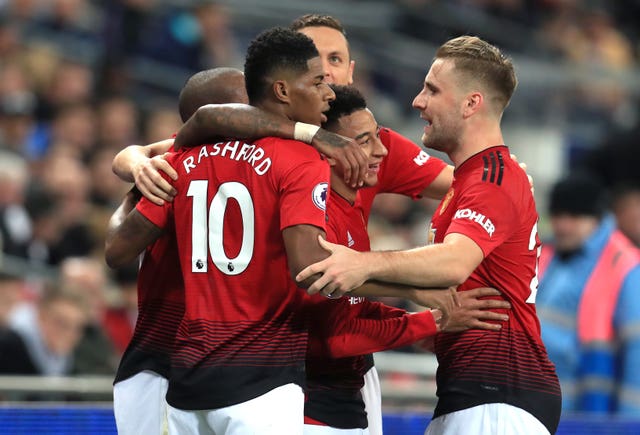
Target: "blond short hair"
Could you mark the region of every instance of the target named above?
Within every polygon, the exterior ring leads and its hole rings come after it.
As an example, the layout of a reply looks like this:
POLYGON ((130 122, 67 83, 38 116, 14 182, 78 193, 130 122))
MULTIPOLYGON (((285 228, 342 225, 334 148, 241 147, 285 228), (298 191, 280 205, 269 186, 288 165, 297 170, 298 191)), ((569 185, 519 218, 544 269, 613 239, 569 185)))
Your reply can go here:
POLYGON ((480 83, 490 93, 490 97, 495 103, 497 109, 502 112, 509 102, 517 85, 517 79, 512 61, 496 47, 478 37, 465 35, 447 41, 438 49, 435 55, 435 59, 452 59, 457 72, 461 73, 466 79, 473 80, 480 83))

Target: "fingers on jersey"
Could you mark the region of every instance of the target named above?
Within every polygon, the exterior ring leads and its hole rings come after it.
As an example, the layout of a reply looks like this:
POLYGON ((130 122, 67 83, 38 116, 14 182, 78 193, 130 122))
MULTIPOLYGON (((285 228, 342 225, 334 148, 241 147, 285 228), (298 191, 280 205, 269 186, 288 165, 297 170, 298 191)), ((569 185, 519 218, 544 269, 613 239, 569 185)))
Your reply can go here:
POLYGON ((134 172, 135 183, 142 194, 155 204, 161 205, 166 201, 172 201, 177 192, 175 189, 161 174, 162 171, 173 180, 177 180, 178 175, 174 168, 164 159, 164 156, 155 156, 139 166, 137 171, 134 172))

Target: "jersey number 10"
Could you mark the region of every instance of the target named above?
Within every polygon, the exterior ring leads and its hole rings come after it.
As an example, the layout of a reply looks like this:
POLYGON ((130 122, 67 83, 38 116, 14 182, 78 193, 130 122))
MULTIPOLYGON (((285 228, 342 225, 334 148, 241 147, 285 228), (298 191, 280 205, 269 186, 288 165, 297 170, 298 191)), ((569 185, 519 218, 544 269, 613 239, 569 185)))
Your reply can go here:
POLYGON ((237 182, 228 182, 221 184, 208 209, 207 215, 208 180, 192 180, 189 185, 187 196, 192 197, 192 246, 191 263, 192 273, 206 273, 208 269, 207 252, 211 255, 212 262, 221 272, 227 275, 237 275, 243 272, 248 266, 253 256, 254 242, 254 207, 251 195, 246 186, 237 182), (229 197, 233 199, 239 204, 242 220, 243 233, 241 246, 239 252, 235 258, 227 258, 223 244, 224 217, 229 197))

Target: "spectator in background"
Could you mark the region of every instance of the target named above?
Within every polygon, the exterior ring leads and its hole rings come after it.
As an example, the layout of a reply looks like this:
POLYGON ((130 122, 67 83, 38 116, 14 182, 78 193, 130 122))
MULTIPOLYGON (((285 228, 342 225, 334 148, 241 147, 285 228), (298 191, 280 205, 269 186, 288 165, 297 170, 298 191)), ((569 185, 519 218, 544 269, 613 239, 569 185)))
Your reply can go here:
POLYGON ((9 325, 10 316, 14 308, 15 308, 26 292, 25 287, 24 279, 18 276, 7 273, 3 271, 0 271, 0 334, 2 334, 9 325))
POLYGON ((88 320, 84 326, 83 333, 74 354, 74 367, 73 372, 79 374, 114 374, 117 361, 117 357, 113 343, 106 333, 104 323, 108 303, 107 298, 107 280, 105 268, 100 261, 89 257, 73 257, 65 259, 60 266, 60 276, 59 280, 61 288, 83 295, 86 300, 86 314, 88 320))
POLYGON ((118 355, 122 355, 132 338, 138 314, 137 282, 138 268, 138 261, 126 267, 120 268, 114 271, 114 278, 117 289, 117 294, 112 302, 105 311, 103 324, 107 335, 113 344, 118 355))
POLYGON ((36 304, 24 306, 15 312, 9 321, 11 332, 3 334, 0 340, 0 372, 4 374, 47 375, 67 375, 72 373, 74 365, 74 351, 82 336, 82 332, 87 320, 83 297, 73 292, 53 288, 47 290, 36 304))
POLYGON ((96 128, 96 117, 94 109, 90 104, 81 102, 65 104, 55 110, 50 124, 49 133, 49 140, 46 149, 40 151, 40 157, 44 160, 59 152, 62 152, 76 160, 81 161, 87 157, 95 146, 96 138, 95 132, 96 128))
POLYGON ((138 54, 143 58, 170 65, 180 66, 191 71, 195 71, 223 65, 238 66, 242 64, 242 59, 230 23, 228 12, 225 6, 214 1, 193 2, 189 6, 168 10, 155 20, 151 20, 148 24, 146 36, 140 37, 140 49, 138 54))
POLYGON ((167 107, 158 108, 150 112, 147 117, 144 130, 144 143, 153 143, 172 137, 180 128, 183 122, 174 107, 167 107))
POLYGON ((27 255, 28 246, 32 238, 32 218, 29 214, 25 205, 25 197, 29 174, 26 162, 19 156, 7 151, 0 151, 0 238, 2 242, 2 251, 7 254, 22 257, 27 255))
MULTIPOLYGON (((53 203, 54 215, 50 215, 57 227, 56 231, 49 234, 50 238, 45 242, 49 252, 47 262, 52 265, 57 265, 67 257, 80 257, 90 255, 95 248, 95 241, 88 220, 91 208, 89 203, 90 175, 88 169, 77 159, 60 152, 50 156, 44 163, 40 181, 44 196, 48 196, 53 203)), ((30 201, 34 207, 38 207, 37 200, 30 201)))
POLYGON ((36 103, 36 98, 30 91, 16 91, 0 97, 0 147, 24 156, 28 155, 36 122, 34 115, 36 103))
POLYGON ((100 147, 105 148, 109 148, 117 151, 132 143, 137 143, 139 138, 139 130, 138 132, 140 114, 138 108, 131 99, 123 96, 116 96, 105 99, 101 102, 98 113, 98 134, 97 141, 100 147))
POLYGON ((56 53, 59 58, 48 81, 43 85, 45 86, 40 104, 40 116, 45 120, 51 119, 60 108, 70 104, 87 103, 91 100, 95 78, 92 70, 89 65, 79 62, 75 62, 66 60, 62 60, 60 53, 56 53))
POLYGON ((631 240, 635 246, 640 248, 640 184, 628 183, 619 185, 614 188, 612 199, 612 210, 616 218, 617 225, 621 232, 631 240))
POLYGON ((616 228, 613 217, 607 215, 607 199, 605 190, 593 177, 577 174, 558 182, 552 189, 550 200, 550 210, 554 241, 544 249, 540 261, 540 281, 536 303, 542 327, 542 337, 551 359, 555 363, 563 394, 563 411, 584 411, 638 415, 640 404, 637 399, 640 389, 640 333, 637 327, 640 323, 640 257, 630 241, 616 228))
MULTIPOLYGON (((635 124, 626 129, 609 132, 607 136, 597 147, 589 151, 577 165, 579 169, 596 175, 612 193, 611 208, 615 216, 619 228, 636 246, 640 246, 640 174, 638 170, 640 163, 640 153, 638 153, 638 139, 640 135, 640 118, 637 118, 635 124)), ((637 104, 636 113, 640 116, 640 105, 637 104)))

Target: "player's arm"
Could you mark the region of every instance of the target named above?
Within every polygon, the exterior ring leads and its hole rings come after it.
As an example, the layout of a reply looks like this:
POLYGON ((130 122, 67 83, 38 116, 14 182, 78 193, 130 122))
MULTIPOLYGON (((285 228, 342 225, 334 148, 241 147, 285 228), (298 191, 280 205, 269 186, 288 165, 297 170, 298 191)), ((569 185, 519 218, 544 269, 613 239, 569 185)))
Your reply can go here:
MULTIPOLYGON (((298 273, 311 264, 328 257, 328 252, 321 248, 318 242, 318 236, 324 237, 325 233, 321 228, 311 225, 294 225, 284 229, 282 233, 288 260, 288 264, 291 275, 294 280, 298 273)), ((297 285, 306 288, 318 277, 311 277, 299 283, 297 285)))
POLYGON ((450 188, 453 181, 453 177, 454 167, 448 164, 429 185, 421 192, 420 196, 426 197, 434 199, 442 199, 450 188))
POLYGON ((117 210, 112 216, 109 223, 105 243, 105 259, 108 266, 112 268, 116 268, 121 267, 130 263, 149 245, 159 238, 162 234, 163 230, 152 223, 134 208, 138 200, 133 192, 129 192, 117 210))
POLYGON ((116 155, 112 163, 112 171, 123 180, 129 182, 134 182, 142 194, 155 204, 162 205, 164 201, 171 201, 176 193, 170 183, 161 176, 160 172, 164 172, 173 180, 177 180, 177 173, 165 159, 164 155, 173 146, 173 139, 168 139, 147 145, 130 145, 116 155))
POLYGON ((407 299, 418 305, 428 308, 439 310, 442 314, 442 319, 438 326, 444 331, 451 332, 457 332, 472 328, 496 330, 501 326, 487 321, 508 321, 508 315, 490 310, 507 310, 511 308, 510 304, 506 301, 497 299, 483 299, 502 295, 497 289, 485 287, 459 292, 453 287, 446 289, 429 289, 375 282, 367 282, 354 290, 351 295, 358 296, 381 297, 398 297, 407 299))
MULTIPOLYGON (((508 320, 508 315, 489 311, 493 309, 510 309, 510 304, 505 301, 479 298, 500 295, 500 292, 492 288, 479 288, 459 293, 459 304, 450 311, 446 319, 440 317, 440 310, 436 309, 415 313, 403 313, 399 315, 400 310, 383 304, 365 301, 366 306, 359 316, 346 322, 335 321, 329 325, 326 349, 332 357, 337 358, 360 355, 392 349, 409 345, 434 335, 438 332, 458 332, 473 328, 492 330, 499 330, 502 326, 496 322, 504 322, 508 320)), ((440 298, 450 292, 445 290, 430 290, 414 289, 418 302, 433 307, 441 305, 440 298)))
POLYGON ((395 309, 382 304, 365 301, 364 304, 383 305, 383 307, 373 308, 381 314, 380 318, 374 318, 358 317, 349 321, 345 324, 341 323, 339 318, 333 321, 328 331, 328 335, 324 342, 326 347, 323 351, 332 358, 339 358, 363 355, 405 346, 435 334, 439 331, 438 321, 441 314, 435 309, 413 314, 405 313, 399 317, 395 309), (386 315, 387 309, 390 313, 386 315))
POLYGON ((383 251, 359 252, 320 239, 321 246, 331 253, 331 256, 320 262, 308 267, 295 278, 299 280, 304 280, 315 274, 323 274, 307 289, 311 295, 321 291, 325 295, 340 296, 360 286, 367 280, 374 280, 425 288, 444 288, 461 285, 485 258, 482 250, 470 237, 457 233, 452 233, 447 235, 442 243, 422 247, 405 251, 383 251))
POLYGON ((445 236, 443 243, 426 246, 406 251, 376 252, 371 260, 376 262, 376 264, 368 266, 365 271, 369 279, 375 279, 387 282, 394 282, 421 287, 446 287, 457 286, 463 283, 480 264, 484 258, 484 253, 477 243, 468 236, 457 233, 452 233, 445 236))
POLYGON ((270 136, 288 139, 294 139, 309 143, 322 153, 340 162, 345 169, 345 181, 354 187, 363 180, 368 167, 367 158, 359 145, 353 140, 306 124, 298 123, 275 115, 249 105, 233 103, 234 104, 211 104, 200 107, 194 114, 183 126, 177 134, 174 147, 177 151, 182 147, 190 147, 217 141, 223 138, 242 138, 253 139, 270 136))

